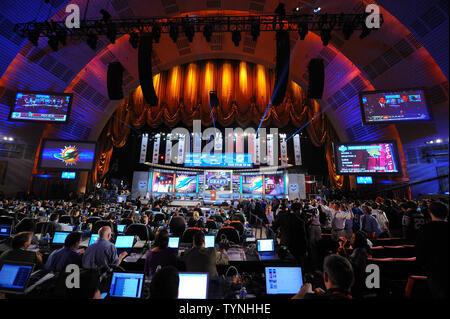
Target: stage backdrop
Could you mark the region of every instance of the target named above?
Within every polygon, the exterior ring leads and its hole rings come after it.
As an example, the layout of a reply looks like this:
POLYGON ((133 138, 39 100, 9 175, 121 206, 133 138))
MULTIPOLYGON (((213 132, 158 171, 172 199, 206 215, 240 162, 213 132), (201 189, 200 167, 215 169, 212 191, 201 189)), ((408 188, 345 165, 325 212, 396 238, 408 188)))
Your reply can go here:
POLYGON ((305 177, 305 175, 303 174, 288 174, 288 186, 287 184, 288 192, 288 196, 290 200, 299 199, 306 199, 305 177))
POLYGON ((140 196, 144 199, 148 191, 149 174, 151 174, 147 171, 134 171, 133 176, 132 188, 131 192, 133 198, 140 196))
MULTIPOLYGON (((213 109, 215 121, 226 127, 236 123, 243 128, 258 125, 270 100, 274 84, 275 72, 263 66, 235 60, 205 60, 177 66, 153 76, 154 86, 159 99, 159 105, 151 108, 145 103, 140 86, 124 100, 104 127, 99 139, 100 150, 97 164, 91 180, 94 184, 102 179, 108 170, 113 147, 124 147, 130 132, 130 125, 139 128, 146 124, 155 128, 163 124, 173 127, 179 125, 192 126, 193 119, 200 119, 204 128, 212 125, 209 103, 209 94, 211 90, 217 91, 219 106, 213 109)), ((294 82, 290 81, 283 103, 277 106, 271 106, 263 122, 263 127, 285 127, 289 122, 300 128, 320 111, 319 103, 306 97, 306 92, 294 82)), ((318 147, 325 144, 329 172, 332 185, 341 187, 344 180, 342 176, 336 176, 332 155, 332 142, 337 140, 337 135, 323 112, 313 120, 306 128, 313 144, 318 147)))

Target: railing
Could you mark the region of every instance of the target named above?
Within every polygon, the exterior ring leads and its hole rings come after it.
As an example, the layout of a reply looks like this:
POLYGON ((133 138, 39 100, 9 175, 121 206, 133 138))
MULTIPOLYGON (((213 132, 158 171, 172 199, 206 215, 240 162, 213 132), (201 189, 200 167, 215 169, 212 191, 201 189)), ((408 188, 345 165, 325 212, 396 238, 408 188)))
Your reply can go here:
POLYGON ((265 231, 266 237, 267 238, 272 238, 274 237, 274 233, 272 229, 267 226, 260 217, 256 216, 255 214, 249 213, 248 220, 249 225, 256 230, 254 236, 257 240, 263 238, 263 231, 265 231))

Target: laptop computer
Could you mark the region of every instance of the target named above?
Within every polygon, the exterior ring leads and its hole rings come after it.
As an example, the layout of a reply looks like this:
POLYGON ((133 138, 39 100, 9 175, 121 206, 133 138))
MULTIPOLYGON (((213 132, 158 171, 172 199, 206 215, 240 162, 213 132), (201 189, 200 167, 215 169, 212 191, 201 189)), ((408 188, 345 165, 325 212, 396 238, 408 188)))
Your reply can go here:
POLYGON ((90 238, 88 246, 90 246, 98 240, 99 236, 98 234, 92 234, 90 238))
POLYGON ((55 232, 53 237, 52 240, 52 245, 58 245, 56 246, 63 245, 64 245, 65 240, 68 235, 71 232, 62 232, 58 231, 56 232, 55 232))
POLYGON ((6 261, 2 264, 0 264, 0 292, 5 293, 19 294, 24 293, 25 289, 27 285, 33 270, 35 264, 26 263, 22 263, 10 262, 6 261))
POLYGON ((11 225, 0 225, 0 239, 5 238, 7 238, 11 236, 11 225))
POLYGON ((133 246, 135 237, 131 235, 130 236, 126 235, 118 235, 115 242, 115 246, 119 255, 123 252, 127 252, 129 254, 131 253, 133 246))
POLYGON ((293 295, 298 293, 303 284, 302 273, 301 267, 265 267, 266 287, 266 295, 293 295))
POLYGON ((169 240, 168 247, 174 249, 178 249, 179 247, 179 242, 180 238, 178 237, 170 237, 169 240))
POLYGON ((109 297, 116 298, 130 298, 137 299, 141 298, 144 284, 144 273, 126 272, 113 272, 109 292, 109 297))
POLYGON ((207 299, 208 294, 209 278, 208 273, 197 273, 179 272, 179 280, 178 299, 207 299))
POLYGON ((259 239, 261 240, 257 240, 257 249, 259 256, 260 260, 264 260, 277 259, 277 256, 275 252, 274 245, 274 240, 272 239, 259 239))
POLYGON ((214 248, 215 246, 215 236, 213 235, 205 235, 205 248, 214 248))
POLYGON ((123 234, 125 231, 126 225, 124 224, 118 224, 117 226, 117 230, 119 234, 123 234))

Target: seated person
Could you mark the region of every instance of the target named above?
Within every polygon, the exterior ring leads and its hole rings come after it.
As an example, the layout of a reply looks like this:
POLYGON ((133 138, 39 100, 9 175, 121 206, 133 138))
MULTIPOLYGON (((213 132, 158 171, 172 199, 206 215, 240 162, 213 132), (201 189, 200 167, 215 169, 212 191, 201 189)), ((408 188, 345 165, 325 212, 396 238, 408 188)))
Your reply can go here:
POLYGON ((33 234, 30 232, 21 232, 16 234, 12 238, 12 249, 4 252, 0 256, 0 262, 6 261, 19 262, 31 263, 35 264, 35 268, 42 268, 42 254, 38 252, 30 251, 25 250, 30 246, 33 234))
POLYGON ((77 252, 80 243, 81 237, 81 233, 77 232, 71 232, 65 239, 64 247, 54 251, 51 253, 45 265, 46 270, 54 272, 58 272, 65 271, 66 266, 70 264, 75 264, 81 267, 82 263, 82 257, 81 255, 84 251, 77 252))
POLYGON ((153 277, 150 286, 150 299, 178 299, 179 274, 177 268, 170 266, 166 266, 156 272, 153 277))
POLYGON ((291 299, 351 299, 350 290, 354 282, 354 277, 352 265, 346 258, 334 254, 326 257, 324 261, 323 270, 323 277, 326 289, 326 292, 319 288, 318 288, 313 291, 311 283, 305 283, 297 294, 291 299))
POLYGON ((82 260, 82 264, 83 268, 92 269, 96 269, 104 267, 108 267, 112 265, 118 266, 126 256, 128 252, 123 252, 118 257, 116 248, 114 244, 110 242, 111 236, 111 228, 108 226, 102 226, 98 232, 99 236, 98 240, 87 248, 83 256, 82 260))
POLYGON ((210 276, 218 276, 216 265, 217 258, 217 254, 215 248, 205 248, 205 237, 203 232, 199 231, 194 234, 193 243, 193 247, 184 253, 184 259, 186 266, 186 271, 191 272, 206 272, 210 274, 210 276))
POLYGON ((151 276, 156 270, 158 266, 164 267, 170 265, 176 266, 176 259, 175 250, 168 248, 169 236, 169 232, 165 229, 160 229, 156 234, 154 244, 152 249, 147 252, 146 257, 144 271, 145 275, 151 276))
POLYGON ((55 231, 72 231, 72 227, 71 227, 68 225, 59 223, 59 214, 57 213, 52 213, 49 219, 50 221, 54 226, 55 231))

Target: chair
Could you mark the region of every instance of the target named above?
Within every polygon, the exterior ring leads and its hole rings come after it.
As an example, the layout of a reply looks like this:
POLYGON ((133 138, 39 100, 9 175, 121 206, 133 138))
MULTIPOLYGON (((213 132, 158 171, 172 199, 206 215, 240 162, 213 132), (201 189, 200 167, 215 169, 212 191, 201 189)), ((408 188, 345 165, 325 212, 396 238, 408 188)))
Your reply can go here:
POLYGON ((226 226, 221 228, 220 228, 216 236, 216 242, 220 242, 222 239, 222 237, 226 237, 227 240, 235 244, 239 244, 241 241, 240 242, 240 237, 238 232, 234 227, 230 226, 226 226))
POLYGON ((241 213, 237 213, 239 214, 235 214, 232 219, 234 221, 240 221, 244 226, 245 222, 245 216, 241 213))
POLYGON ((133 223, 126 227, 125 235, 131 235, 138 236, 140 240, 153 240, 155 236, 154 235, 153 233, 149 231, 149 229, 146 225, 142 224, 133 223))
POLYGON ((181 238, 180 242, 185 243, 192 243, 195 233, 200 232, 201 232, 201 229, 197 227, 188 227, 184 232, 181 238))
POLYGON ((205 226, 205 228, 210 229, 217 229, 218 227, 216 222, 212 219, 207 219, 205 226))
POLYGON ((245 229, 243 224, 239 221, 231 221, 230 226, 235 228, 238 232, 241 237, 243 236, 244 232, 245 229))
POLYGON ((97 216, 92 216, 86 219, 86 224, 90 224, 94 225, 97 221, 101 220, 101 217, 97 216))
POLYGON ((215 214, 211 216, 209 216, 217 222, 220 223, 224 223, 224 219, 221 215, 215 214))
POLYGON ((27 217, 23 219, 16 225, 15 230, 16 234, 17 233, 25 231, 29 231, 34 233, 36 228, 36 219, 27 217))
POLYGON ((133 221, 131 219, 123 219, 118 223, 122 225, 126 225, 126 229, 129 225, 133 224, 133 221))
POLYGON ((169 228, 171 233, 172 233, 174 237, 181 237, 183 234, 186 228, 186 223, 184 217, 178 216, 173 216, 171 220, 170 219, 169 228))
POLYGON ((431 295, 427 281, 427 276, 409 276, 405 290, 405 297, 415 299, 431 299, 431 295))
POLYGON ((99 233, 98 232, 101 227, 108 226, 110 227, 113 234, 116 234, 116 231, 113 224, 109 221, 103 220, 97 220, 93 225, 91 231, 92 235, 93 234, 99 233))
MULTIPOLYGON (((55 227, 54 223, 50 222, 43 222, 41 226, 39 226, 40 230, 39 234, 40 233, 43 237, 44 236, 48 233, 51 237, 53 237, 56 230, 55 227)), ((39 224, 41 224, 40 222, 39 224)))
POLYGON ((158 213, 154 215, 154 221, 157 223, 163 221, 164 223, 165 219, 165 215, 162 213, 158 213))
POLYGON ((0 216, 0 225, 9 225, 13 227, 11 228, 14 228, 15 222, 15 218, 10 216, 0 216))
POLYGON ((68 215, 64 215, 60 217, 59 222, 65 224, 73 225, 73 220, 72 216, 68 215))

